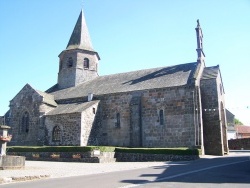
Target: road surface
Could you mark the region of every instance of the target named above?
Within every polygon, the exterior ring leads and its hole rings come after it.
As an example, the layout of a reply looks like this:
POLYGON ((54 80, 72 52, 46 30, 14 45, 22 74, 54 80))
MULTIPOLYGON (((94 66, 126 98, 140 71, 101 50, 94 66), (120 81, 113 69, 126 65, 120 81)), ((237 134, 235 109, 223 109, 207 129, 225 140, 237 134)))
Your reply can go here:
POLYGON ((54 187, 61 188, 84 187, 88 188, 89 187, 94 188, 98 187, 105 188, 119 188, 142 187, 152 187, 156 188, 175 187, 185 187, 189 188, 204 187, 228 187, 226 188, 235 187, 250 187, 250 161, 248 155, 236 155, 232 156, 211 158, 203 158, 195 161, 175 162, 167 162, 160 166, 156 166, 132 170, 127 170, 114 172, 79 176, 47 179, 35 181, 13 183, 0 185, 0 188, 12 188, 16 187, 21 188, 45 188, 54 187))

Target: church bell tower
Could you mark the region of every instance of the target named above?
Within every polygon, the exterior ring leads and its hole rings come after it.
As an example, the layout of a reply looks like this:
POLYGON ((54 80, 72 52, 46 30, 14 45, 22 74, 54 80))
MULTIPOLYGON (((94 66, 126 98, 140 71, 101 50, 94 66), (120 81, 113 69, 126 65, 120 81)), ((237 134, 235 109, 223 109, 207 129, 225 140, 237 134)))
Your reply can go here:
POLYGON ((66 49, 59 54, 59 63, 58 84, 58 88, 63 89, 76 86, 82 83, 98 77, 98 62, 100 58, 97 52, 93 49, 86 22, 83 11, 81 11, 67 46, 66 49))

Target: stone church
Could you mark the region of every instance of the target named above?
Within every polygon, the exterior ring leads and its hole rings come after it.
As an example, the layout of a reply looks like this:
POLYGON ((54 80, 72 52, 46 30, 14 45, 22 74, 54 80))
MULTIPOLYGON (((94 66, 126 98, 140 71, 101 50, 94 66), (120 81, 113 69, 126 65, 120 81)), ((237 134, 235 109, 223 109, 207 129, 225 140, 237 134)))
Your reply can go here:
POLYGON ((228 152, 226 133, 226 124, 224 94, 224 90, 219 66, 205 67, 205 55, 203 49, 203 36, 199 21, 197 21, 196 33, 197 39, 197 61, 183 64, 135 71, 102 76, 98 75, 99 54, 93 48, 83 12, 81 11, 67 46, 59 55, 58 78, 57 83, 46 91, 40 91, 27 84, 21 90, 10 102, 9 109, 5 116, 7 124, 12 127, 11 131, 13 136, 10 145, 58 145, 62 146, 73 145, 77 146, 96 145, 133 147, 156 147, 160 148, 169 147, 199 147, 205 154, 218 155, 223 155, 228 152))

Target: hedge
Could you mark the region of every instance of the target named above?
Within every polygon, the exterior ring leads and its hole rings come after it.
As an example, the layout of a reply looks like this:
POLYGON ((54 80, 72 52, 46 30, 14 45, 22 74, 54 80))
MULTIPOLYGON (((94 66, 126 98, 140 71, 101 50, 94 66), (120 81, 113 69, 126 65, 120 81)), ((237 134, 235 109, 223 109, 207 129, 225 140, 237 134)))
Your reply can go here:
POLYGON ((197 149, 181 148, 125 148, 121 147, 103 146, 11 146, 7 147, 7 152, 85 152, 92 151, 96 149, 98 149, 102 152, 111 152, 132 153, 139 153, 150 154, 154 154, 183 155, 199 155, 201 154, 201 150, 197 149))
POLYGON ((201 154, 201 150, 197 149, 181 148, 116 148, 115 152, 131 153, 135 153, 152 154, 157 154, 180 155, 199 155, 201 154))
POLYGON ((115 150, 115 147, 103 146, 11 146, 7 147, 7 152, 85 152, 92 151, 96 149, 98 149, 103 152, 111 152, 115 150))

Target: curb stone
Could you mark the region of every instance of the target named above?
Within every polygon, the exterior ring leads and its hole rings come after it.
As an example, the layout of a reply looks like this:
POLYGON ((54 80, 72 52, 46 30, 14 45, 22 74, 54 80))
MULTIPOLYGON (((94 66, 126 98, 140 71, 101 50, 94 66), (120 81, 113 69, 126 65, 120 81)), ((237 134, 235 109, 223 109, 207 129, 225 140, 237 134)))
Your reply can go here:
POLYGON ((23 181, 27 181, 36 180, 48 178, 51 176, 49 175, 38 175, 34 176, 28 176, 12 177, 8 177, 0 178, 0 184, 7 183, 16 182, 23 181))

